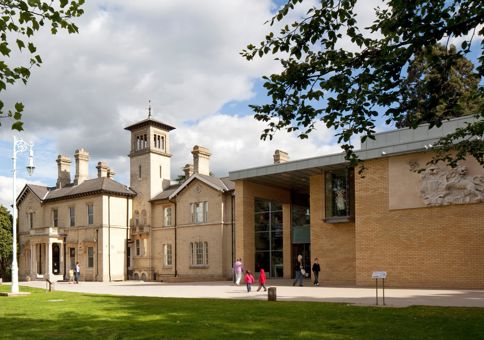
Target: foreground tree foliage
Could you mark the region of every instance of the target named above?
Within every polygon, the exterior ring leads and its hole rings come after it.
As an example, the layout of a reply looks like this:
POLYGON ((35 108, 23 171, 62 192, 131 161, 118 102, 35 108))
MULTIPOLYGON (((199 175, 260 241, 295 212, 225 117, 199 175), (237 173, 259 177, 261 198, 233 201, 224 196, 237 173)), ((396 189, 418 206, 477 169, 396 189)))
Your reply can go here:
MULTIPOLYGON (((359 160, 350 139, 358 135, 363 143, 367 138, 374 138, 376 120, 383 114, 385 123, 389 125, 400 124, 414 128, 423 122, 428 122, 430 128, 441 125, 443 120, 464 114, 471 102, 476 121, 442 139, 434 147, 440 153, 433 161, 444 160, 453 166, 468 155, 472 155, 484 167, 484 124, 483 87, 478 87, 470 96, 469 91, 456 91, 454 72, 462 67, 463 56, 469 53, 471 48, 480 49, 473 42, 477 36, 481 39, 484 34, 484 8, 481 0, 430 0, 424 1, 386 0, 383 7, 375 9, 376 19, 367 30, 360 28, 355 11, 356 0, 326 0, 309 10, 306 16, 293 24, 283 26, 278 35, 271 31, 258 46, 250 44, 241 54, 248 60, 266 55, 275 55, 283 67, 283 72, 266 77, 264 86, 272 100, 269 104, 251 106, 255 113, 255 118, 268 124, 260 138, 271 138, 277 130, 297 131, 300 138, 307 138, 319 120, 331 128, 335 128, 339 142, 346 153, 346 159, 355 165, 359 160), (462 41, 458 47, 450 47, 449 40, 458 37, 462 41), (426 77, 426 66, 433 72, 439 72, 441 77, 426 77), (444 48, 431 48, 442 42, 446 43, 444 48), (420 92, 415 92, 414 83, 420 84, 420 92)), ((304 0, 289 0, 268 23, 272 26, 283 20, 293 8, 304 0)), ((484 74, 484 42, 481 40, 479 63, 475 70, 467 70, 478 85, 484 74)))
MULTIPOLYGON (((50 27, 51 34, 55 34, 60 30, 65 30, 70 33, 77 33, 79 28, 70 20, 83 14, 83 8, 84 0, 54 0, 50 1, 32 0, 0 0, 0 51, 2 58, 0 62, 0 93, 6 90, 8 85, 13 85, 19 80, 26 84, 30 76, 32 67, 42 65, 42 60, 33 41, 34 34, 45 26, 50 27), (16 60, 10 59, 13 48, 17 48, 21 53, 28 53, 28 65, 18 65, 16 60)), ((13 122, 11 129, 22 130, 22 113, 24 109, 24 105, 18 101, 12 109, 4 109, 4 102, 0 99, 0 118, 10 118, 13 122)))
POLYGON ((4 280, 9 280, 11 276, 11 272, 12 250, 12 216, 7 209, 7 208, 0 204, 0 277, 4 280))

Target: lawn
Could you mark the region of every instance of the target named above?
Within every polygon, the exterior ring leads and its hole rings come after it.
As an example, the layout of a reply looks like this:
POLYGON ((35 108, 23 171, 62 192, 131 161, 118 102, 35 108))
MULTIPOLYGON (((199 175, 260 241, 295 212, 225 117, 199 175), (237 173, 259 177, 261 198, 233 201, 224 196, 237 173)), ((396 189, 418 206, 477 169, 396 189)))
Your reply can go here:
MULTIPOLYGON (((41 339, 63 338, 74 339, 89 339, 93 338, 112 339, 126 338, 137 339, 150 338, 187 339, 222 338, 241 339, 269 339, 273 338, 292 339, 298 338, 317 339, 484 339, 484 308, 424 307, 397 308, 379 307, 359 307, 342 304, 311 302, 278 302, 239 300, 179 299, 146 297, 125 297, 62 292, 58 291, 47 293, 43 290, 21 287, 22 291, 31 291, 31 296, 17 297, 0 297, 0 338, 18 339, 22 338, 41 339)), ((8 291, 10 286, 0 286, 0 291, 8 291)))

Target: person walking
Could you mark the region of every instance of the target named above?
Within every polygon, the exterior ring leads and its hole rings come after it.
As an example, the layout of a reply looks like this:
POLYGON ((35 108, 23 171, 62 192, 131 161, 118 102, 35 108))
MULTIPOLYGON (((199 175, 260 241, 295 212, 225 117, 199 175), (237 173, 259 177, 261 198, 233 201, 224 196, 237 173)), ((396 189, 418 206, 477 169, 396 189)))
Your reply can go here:
POLYGON ((298 255, 295 267, 295 279, 293 283, 293 287, 294 286, 298 283, 299 283, 299 286, 303 286, 303 280, 305 273, 305 272, 302 260, 302 255, 298 255))
POLYGON ((75 269, 75 283, 77 284, 79 283, 80 275, 80 267, 79 262, 76 262, 75 269))
POLYGON ((318 258, 315 258, 314 261, 312 268, 312 269, 314 276, 314 284, 315 286, 319 286, 319 278, 320 266, 318 262, 318 258))
POLYGON ((237 258, 235 262, 234 263, 233 269, 235 276, 235 283, 236 285, 240 285, 240 282, 242 278, 243 268, 242 259, 237 258))
POLYGON ((251 271, 246 270, 245 278, 244 279, 246 283, 247 288, 247 292, 251 292, 251 287, 255 280, 253 276, 250 272, 251 271))
POLYGON ((259 292, 262 287, 264 290, 264 292, 267 291, 266 286, 265 288, 266 276, 264 269, 262 268, 260 268, 259 280, 259 286, 257 290, 259 292))

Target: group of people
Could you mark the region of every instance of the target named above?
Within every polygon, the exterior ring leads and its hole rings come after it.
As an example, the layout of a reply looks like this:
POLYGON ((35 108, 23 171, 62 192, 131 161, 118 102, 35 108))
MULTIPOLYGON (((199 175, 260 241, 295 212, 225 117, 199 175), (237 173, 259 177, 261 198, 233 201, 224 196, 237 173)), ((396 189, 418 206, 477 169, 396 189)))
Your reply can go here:
MULTIPOLYGON (((306 278, 306 271, 303 263, 303 259, 302 255, 298 255, 295 267, 295 279, 292 286, 296 286, 297 283, 299 283, 299 286, 303 286, 303 280, 305 276, 306 278)), ((320 267, 318 259, 319 258, 315 258, 311 269, 312 269, 314 281, 313 280, 313 285, 315 286, 319 286, 319 277, 320 267)))
POLYGON ((76 262, 76 263, 75 267, 70 269, 69 272, 69 283, 74 283, 78 284, 79 283, 80 273, 80 267, 79 262, 76 262))
MULTIPOLYGON (((237 258, 233 265, 234 277, 234 282, 238 287, 241 281, 244 270, 241 258, 237 258)), ((245 274, 244 279, 248 292, 251 292, 252 286, 255 282, 255 279, 253 275, 249 270, 245 270, 245 274)), ((267 289, 265 286, 266 280, 266 276, 265 272, 263 268, 261 268, 258 280, 259 284, 257 291, 259 291, 263 288, 265 292, 267 289)))
MULTIPOLYGON (((299 286, 303 286, 303 280, 306 276, 306 271, 304 267, 302 255, 297 255, 297 261, 295 267, 295 279, 292 286, 296 286, 299 282, 299 286)), ((233 265, 234 279, 234 283, 239 287, 244 271, 242 260, 241 258, 237 258, 233 265)), ((313 273, 313 279, 314 277, 313 286, 319 286, 319 277, 320 267, 319 263, 318 258, 315 258, 311 269, 313 273)), ((245 274, 244 279, 247 288, 247 292, 251 292, 252 286, 255 282, 255 279, 253 275, 249 270, 245 270, 245 274)), ((266 292, 266 276, 264 268, 260 268, 258 281, 259 285, 257 291, 259 291, 263 288, 266 292)))

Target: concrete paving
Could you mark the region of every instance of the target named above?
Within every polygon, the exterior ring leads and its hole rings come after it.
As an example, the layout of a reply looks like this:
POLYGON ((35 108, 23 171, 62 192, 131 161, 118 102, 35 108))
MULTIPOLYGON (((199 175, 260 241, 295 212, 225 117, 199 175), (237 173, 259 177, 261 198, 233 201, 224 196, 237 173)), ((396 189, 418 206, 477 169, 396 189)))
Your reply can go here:
MULTIPOLYGON (((57 282, 54 290, 73 292, 130 296, 144 296, 182 298, 199 298, 244 299, 267 300, 267 293, 262 291, 256 293, 257 285, 253 285, 251 294, 247 292, 245 285, 236 286, 229 282, 166 283, 135 281, 125 281, 121 282, 81 282, 77 284, 70 284, 66 282, 57 282)), ((270 280, 267 287, 277 287, 277 300, 282 301, 310 301, 344 303, 359 305, 376 305, 375 288, 336 287, 312 286, 307 280, 304 287, 293 287, 291 280, 270 280)), ((386 306, 403 307, 414 305, 476 307, 484 308, 484 290, 404 289, 385 289, 385 298, 386 306)), ((42 281, 20 282, 20 286, 26 286, 46 289, 46 283, 42 281)), ((379 293, 379 305, 382 305, 382 292, 380 288, 379 293)))

